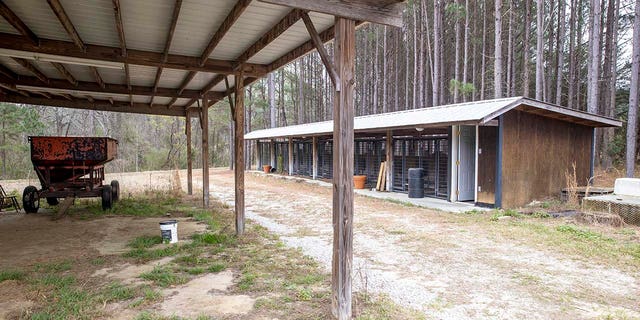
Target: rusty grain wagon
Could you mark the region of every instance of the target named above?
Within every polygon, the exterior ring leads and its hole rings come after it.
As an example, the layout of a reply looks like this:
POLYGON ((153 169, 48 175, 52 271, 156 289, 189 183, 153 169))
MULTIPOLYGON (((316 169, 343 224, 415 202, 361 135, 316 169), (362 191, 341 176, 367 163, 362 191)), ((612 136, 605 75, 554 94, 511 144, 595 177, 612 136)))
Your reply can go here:
POLYGON ((31 160, 42 187, 41 190, 32 185, 25 188, 23 194, 23 205, 26 213, 34 213, 38 211, 40 198, 46 198, 48 204, 57 205, 60 198, 72 197, 77 198, 102 197, 102 208, 106 210, 111 208, 114 201, 119 199, 119 183, 115 180, 108 185, 104 185, 104 165, 116 158, 118 141, 107 137, 63 137, 33 136, 29 137, 31 152, 31 160))

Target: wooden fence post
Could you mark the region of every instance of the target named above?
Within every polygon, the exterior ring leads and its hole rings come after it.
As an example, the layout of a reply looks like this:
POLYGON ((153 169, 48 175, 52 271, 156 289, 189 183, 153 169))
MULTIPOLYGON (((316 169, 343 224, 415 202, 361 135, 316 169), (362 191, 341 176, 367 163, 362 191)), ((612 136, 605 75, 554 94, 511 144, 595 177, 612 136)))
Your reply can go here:
POLYGON ((192 172, 193 168, 192 160, 192 139, 191 116, 191 112, 187 109, 185 121, 185 126, 187 145, 187 190, 188 195, 193 195, 193 176, 192 172))
POLYGON ((201 114, 200 118, 202 129, 202 160, 203 168, 202 166, 203 176, 203 207, 208 209, 209 205, 209 147, 208 145, 209 141, 208 118, 208 100, 206 94, 202 96, 202 105, 200 110, 201 114))
POLYGON ((235 139, 234 143, 235 147, 235 169, 234 173, 235 183, 235 204, 236 226, 236 234, 239 236, 243 234, 245 221, 244 213, 244 180, 245 160, 244 125, 245 121, 244 108, 244 88, 243 84, 244 80, 242 74, 235 76, 235 139))

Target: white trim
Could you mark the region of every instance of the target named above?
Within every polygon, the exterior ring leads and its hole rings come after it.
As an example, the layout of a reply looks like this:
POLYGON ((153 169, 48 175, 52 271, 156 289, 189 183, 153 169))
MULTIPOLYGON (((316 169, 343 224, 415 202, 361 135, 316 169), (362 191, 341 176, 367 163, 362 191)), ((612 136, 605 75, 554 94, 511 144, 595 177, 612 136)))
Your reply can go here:
POLYGON ((458 200, 457 191, 458 193, 458 167, 457 162, 459 159, 459 126, 453 124, 451 132, 452 136, 451 137, 451 151, 452 153, 450 157, 451 164, 450 185, 451 195, 450 193, 449 200, 452 202, 457 202, 458 200))
POLYGON ((478 200, 478 171, 479 149, 479 127, 477 124, 475 127, 475 161, 474 182, 475 180, 474 187, 474 202, 475 204, 478 200))

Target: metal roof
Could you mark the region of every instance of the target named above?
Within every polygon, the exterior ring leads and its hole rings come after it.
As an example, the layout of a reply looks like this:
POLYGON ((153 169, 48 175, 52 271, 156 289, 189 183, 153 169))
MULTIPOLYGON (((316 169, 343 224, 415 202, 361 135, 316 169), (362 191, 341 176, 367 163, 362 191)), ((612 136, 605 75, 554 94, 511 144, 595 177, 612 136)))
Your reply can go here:
MULTIPOLYGON (((566 121, 573 122, 593 127, 621 127, 621 122, 617 120, 570 109, 555 105, 521 97, 508 98, 479 101, 434 107, 355 117, 354 122, 354 132, 370 132, 396 129, 422 127, 433 127, 465 124, 470 125, 483 125, 511 110, 516 109, 566 121)), ((298 125, 253 131, 245 135, 245 139, 249 140, 288 137, 296 137, 326 135, 333 133, 333 121, 320 122, 298 125)))
MULTIPOLYGON (((303 11, 309 15, 323 42, 333 39, 333 26, 335 17, 331 14, 304 10, 257 0, 140 0, 132 1, 98 0, 2 0, 0 4, 0 76, 0 100, 19 103, 56 105, 89 109, 173 115, 184 115, 187 108, 196 106, 196 99, 206 93, 211 104, 223 98, 227 92, 224 82, 225 75, 234 86, 234 75, 244 68, 245 85, 313 50, 310 34, 301 19, 303 11), (24 68, 25 61, 36 68, 24 68), (62 85, 67 80, 73 87, 62 85), (129 93, 123 93, 123 86, 128 88, 129 93), (115 102, 136 102, 129 105, 115 102), (119 33, 120 20, 123 33, 119 33), (165 53, 169 59, 163 61, 165 53), (47 79, 63 80, 52 82, 47 79), (164 93, 155 95, 156 90, 164 93)), ((400 0, 386 0, 376 4, 384 8, 400 0)))

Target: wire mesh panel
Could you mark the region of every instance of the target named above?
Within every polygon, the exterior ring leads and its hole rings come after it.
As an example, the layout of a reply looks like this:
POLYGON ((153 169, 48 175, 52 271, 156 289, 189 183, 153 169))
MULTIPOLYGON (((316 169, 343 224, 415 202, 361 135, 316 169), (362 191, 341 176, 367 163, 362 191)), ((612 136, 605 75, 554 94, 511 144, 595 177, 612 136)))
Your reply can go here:
POLYGON ((360 139, 355 141, 354 146, 354 175, 363 175, 367 177, 365 187, 370 188, 376 185, 381 162, 382 162, 385 156, 385 140, 360 139))
POLYGON ((271 165, 270 143, 266 142, 259 142, 258 140, 257 144, 258 156, 259 161, 258 164, 258 170, 262 170, 261 166, 266 165, 271 165))
POLYGON ((333 162, 332 164, 333 157, 332 140, 328 139, 324 140, 319 139, 317 143, 318 153, 318 177, 325 179, 331 179, 333 171, 333 162))
POLYGON ((423 168, 424 172, 424 181, 425 195, 436 197, 448 197, 448 139, 439 137, 437 138, 408 138, 394 139, 393 146, 393 160, 394 164, 393 171, 393 190, 400 192, 408 192, 408 170, 411 168, 423 168))
POLYGON ((276 142, 275 145, 276 170, 280 173, 287 172, 289 167, 288 160, 289 160, 288 153, 288 142, 276 142))
POLYGON ((303 176, 312 176, 312 161, 313 157, 312 148, 312 141, 294 141, 293 146, 293 174, 303 176))

